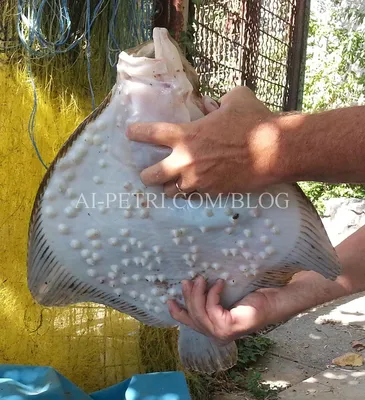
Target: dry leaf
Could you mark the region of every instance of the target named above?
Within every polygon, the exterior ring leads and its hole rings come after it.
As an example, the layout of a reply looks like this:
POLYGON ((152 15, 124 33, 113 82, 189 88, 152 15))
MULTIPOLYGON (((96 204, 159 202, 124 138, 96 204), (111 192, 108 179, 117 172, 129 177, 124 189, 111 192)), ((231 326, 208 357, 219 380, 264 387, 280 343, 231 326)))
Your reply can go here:
POLYGON ((343 367, 346 366, 351 366, 355 367, 362 366, 364 363, 364 359, 362 355, 361 354, 351 353, 347 353, 343 355, 334 359, 332 362, 335 365, 343 367))
POLYGON ((356 349, 357 351, 361 351, 365 349, 365 344, 359 341, 356 340, 351 343, 352 347, 356 349))

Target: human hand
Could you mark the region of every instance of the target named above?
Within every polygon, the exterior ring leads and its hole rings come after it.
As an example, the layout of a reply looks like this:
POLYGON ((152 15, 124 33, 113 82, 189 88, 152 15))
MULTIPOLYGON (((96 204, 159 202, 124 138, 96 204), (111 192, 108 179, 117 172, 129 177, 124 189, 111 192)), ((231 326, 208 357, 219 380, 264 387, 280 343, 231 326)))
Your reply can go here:
POLYGON ((182 286, 186 309, 179 306, 176 301, 168 301, 170 315, 177 321, 209 337, 222 346, 227 344, 245 335, 256 332, 269 325, 284 322, 301 312, 345 294, 345 290, 340 283, 327 280, 322 276, 312 271, 298 272, 288 285, 280 288, 274 288, 260 289, 250 294, 236 304, 229 310, 224 309, 220 304, 220 295, 224 287, 224 281, 219 280, 206 292, 207 287, 205 279, 201 276, 192 281, 183 281, 182 286))
POLYGON ((275 143, 277 139, 278 130, 275 124, 275 117, 267 107, 263 105, 247 87, 237 87, 222 97, 220 108, 211 112, 206 116, 196 121, 186 124, 154 123, 139 123, 131 125, 127 132, 127 137, 132 140, 170 147, 173 151, 169 156, 160 162, 142 171, 141 180, 146 186, 163 185, 166 194, 172 197, 178 193, 176 182, 181 190, 187 193, 195 191, 213 194, 238 192, 259 190, 269 184, 275 183, 272 165, 275 158, 275 143))

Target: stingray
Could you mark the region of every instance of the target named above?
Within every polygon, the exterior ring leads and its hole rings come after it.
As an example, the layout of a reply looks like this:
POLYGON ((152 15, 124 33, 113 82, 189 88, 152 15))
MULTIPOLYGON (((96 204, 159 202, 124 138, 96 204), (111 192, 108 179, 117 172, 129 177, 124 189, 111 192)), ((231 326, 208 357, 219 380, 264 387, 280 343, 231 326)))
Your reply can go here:
POLYGON ((172 298, 184 307, 181 285, 182 280, 203 276, 210 288, 219 278, 226 281, 221 297, 221 305, 228 309, 248 294, 260 288, 279 287, 287 284, 296 272, 311 269, 332 280, 340 274, 341 266, 316 210, 297 184, 271 185, 265 192, 252 195, 184 198, 165 198, 162 187, 147 187, 142 184, 139 174, 143 169, 160 161, 171 153, 171 149, 128 140, 125 134, 128 125, 135 122, 157 122, 186 123, 203 117, 212 101, 201 95, 196 72, 183 55, 177 44, 164 28, 154 28, 152 40, 119 55, 116 83, 101 105, 82 122, 62 147, 43 179, 37 193, 30 221, 28 252, 28 286, 35 301, 46 306, 63 306, 80 302, 94 302, 103 304, 135 318, 142 323, 156 327, 179 327, 179 354, 184 367, 206 373, 226 370, 237 363, 237 348, 235 342, 220 347, 209 338, 178 323, 169 314, 167 301, 172 298))

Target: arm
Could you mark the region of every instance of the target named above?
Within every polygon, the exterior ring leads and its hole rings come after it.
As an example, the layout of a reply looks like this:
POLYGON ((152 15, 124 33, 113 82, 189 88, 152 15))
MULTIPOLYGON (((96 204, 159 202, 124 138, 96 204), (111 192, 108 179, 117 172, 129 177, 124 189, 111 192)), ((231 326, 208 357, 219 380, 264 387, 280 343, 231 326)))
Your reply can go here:
POLYGON ((193 281, 184 282, 183 290, 186 306, 186 310, 179 307, 176 302, 169 301, 170 314, 178 321, 189 326, 193 329, 213 338, 223 345, 245 335, 259 330, 268 325, 288 320, 299 313, 317 305, 345 296, 365 290, 365 227, 362 227, 339 245, 336 249, 343 267, 343 273, 335 281, 331 281, 314 272, 303 272, 296 274, 291 282, 286 287, 271 289, 260 289, 246 297, 230 310, 224 310, 219 304, 219 294, 223 288, 223 283, 219 282, 206 293, 205 280, 200 278, 193 281))
POLYGON ((278 180, 286 182, 305 181, 321 181, 337 183, 363 183, 365 179, 365 165, 364 161, 365 151, 365 106, 356 106, 358 107, 345 108, 314 114, 297 114, 278 116, 277 121, 279 133, 275 143, 281 158, 272 167, 271 172, 276 171, 278 180))
POLYGON ((146 185, 158 185, 165 184, 165 192, 172 197, 177 192, 175 181, 185 193, 193 191, 217 193, 258 191, 270 184, 308 180, 334 182, 365 182, 365 107, 355 107, 308 115, 295 114, 277 115, 271 113, 255 96, 248 88, 237 87, 221 99, 221 107, 201 119, 188 124, 168 124, 164 123, 136 124, 130 127, 127 134, 130 139, 168 146, 173 149, 172 154, 159 163, 142 171, 141 178, 146 185))

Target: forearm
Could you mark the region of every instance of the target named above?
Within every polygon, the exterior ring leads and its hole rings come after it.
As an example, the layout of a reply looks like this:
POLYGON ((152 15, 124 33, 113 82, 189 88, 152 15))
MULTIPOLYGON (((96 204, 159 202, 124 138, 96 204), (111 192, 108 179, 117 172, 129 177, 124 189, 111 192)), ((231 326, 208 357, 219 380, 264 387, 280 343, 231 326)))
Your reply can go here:
POLYGON ((365 183, 365 106, 334 110, 315 114, 289 114, 275 117, 276 128, 273 137, 273 151, 270 165, 271 173, 275 174, 278 181, 284 182, 307 181, 322 181, 336 183, 365 183))
POLYGON ((276 307, 279 319, 277 320, 286 319, 312 307, 346 296, 363 291, 365 291, 365 227, 362 227, 336 247, 337 252, 343 269, 341 275, 334 281, 327 280, 322 276, 313 272, 305 272, 298 274, 296 278, 287 286, 277 291, 276 298, 276 307))

